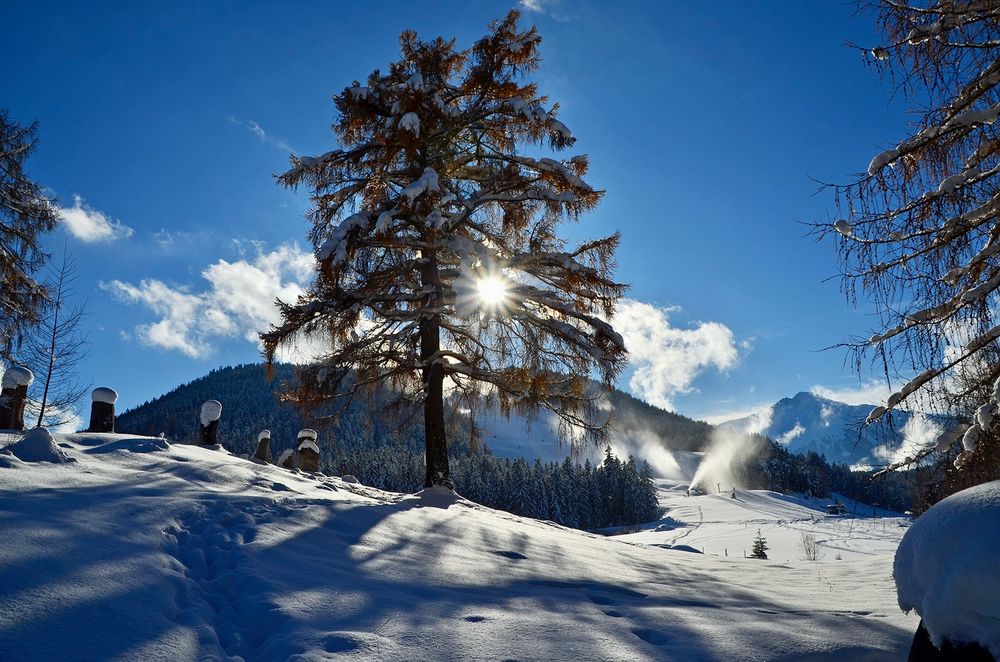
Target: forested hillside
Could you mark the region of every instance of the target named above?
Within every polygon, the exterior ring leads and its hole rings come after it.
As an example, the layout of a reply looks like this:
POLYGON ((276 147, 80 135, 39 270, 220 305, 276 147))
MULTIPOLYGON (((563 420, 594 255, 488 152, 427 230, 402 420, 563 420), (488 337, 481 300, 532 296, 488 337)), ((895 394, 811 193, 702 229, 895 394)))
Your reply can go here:
MULTIPOLYGON (((422 447, 422 426, 420 420, 396 421, 390 417, 372 414, 380 405, 378 397, 373 404, 362 398, 356 399, 328 419, 323 416, 335 413, 334 409, 304 415, 289 403, 281 402, 278 395, 284 385, 294 381, 294 366, 277 364, 275 377, 268 381, 262 364, 247 364, 213 370, 205 376, 178 387, 164 395, 118 416, 118 429, 130 433, 156 435, 162 433, 171 440, 193 440, 196 433, 199 409, 204 400, 215 399, 223 403, 224 410, 220 423, 220 437, 224 446, 237 453, 252 453, 260 429, 269 429, 272 433, 272 449, 282 450, 293 445, 297 431, 305 426, 320 430, 322 441, 329 441, 348 449, 360 449, 383 444, 422 447)), ((705 450, 712 429, 708 424, 657 408, 618 390, 608 393, 615 431, 626 435, 641 432, 655 435, 667 450, 705 450)), ((449 436, 452 455, 467 454, 470 434, 464 420, 450 420, 454 433, 449 436)))
MULTIPOLYGON (((260 429, 271 429, 273 457, 294 445, 297 431, 305 426, 317 429, 322 450, 321 470, 334 475, 354 474, 363 484, 394 491, 416 491, 422 486, 423 464, 422 424, 418 418, 400 422, 378 412, 380 400, 357 399, 327 419, 322 411, 304 415, 291 404, 279 401, 278 392, 295 377, 292 365, 278 365, 274 379, 268 381, 260 363, 217 369, 154 400, 121 414, 116 425, 119 431, 191 441, 195 438, 200 405, 209 398, 223 402, 220 435, 223 445, 236 454, 252 454, 260 429)), ((643 457, 582 464, 571 470, 565 463, 536 461, 532 458, 498 457, 487 448, 470 449, 467 420, 460 418, 450 420, 450 451, 456 488, 466 497, 492 507, 575 526, 593 528, 646 521, 656 512, 643 457), (614 495, 611 507, 594 495, 609 489, 614 495)), ((756 434, 746 438, 757 450, 732 468, 734 478, 742 487, 825 496, 835 492, 898 510, 910 508, 913 489, 906 474, 873 481, 866 472, 852 472, 846 465, 830 464, 816 452, 798 456, 756 434)), ((615 389, 607 395, 617 434, 653 437, 669 451, 702 451, 709 447, 713 427, 658 408, 615 389)))

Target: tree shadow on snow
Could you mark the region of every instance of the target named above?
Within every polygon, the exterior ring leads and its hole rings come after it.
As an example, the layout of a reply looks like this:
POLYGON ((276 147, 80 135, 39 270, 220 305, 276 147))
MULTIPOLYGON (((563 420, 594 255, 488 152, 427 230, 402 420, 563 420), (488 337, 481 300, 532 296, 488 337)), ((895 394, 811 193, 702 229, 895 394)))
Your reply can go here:
MULTIPOLYGON (((585 562, 576 560, 572 538, 545 536, 552 526, 499 513, 484 521, 479 508, 459 502, 446 509, 425 507, 417 497, 389 503, 228 496, 214 489, 176 513, 170 486, 153 475, 144 487, 129 484, 19 493, 16 499, 0 498, 0 659, 18 659, 204 658, 287 659, 349 654, 368 659, 659 659, 698 660, 733 659, 735 640, 766 659, 779 659, 782 651, 845 652, 862 640, 902 651, 912 635, 889 623, 857 613, 809 610, 765 598, 719 579, 673 552, 608 542, 606 555, 632 569, 606 578, 589 576, 585 562), (853 642, 840 641, 849 618, 853 642)), ((210 481, 211 466, 196 481, 210 481)))

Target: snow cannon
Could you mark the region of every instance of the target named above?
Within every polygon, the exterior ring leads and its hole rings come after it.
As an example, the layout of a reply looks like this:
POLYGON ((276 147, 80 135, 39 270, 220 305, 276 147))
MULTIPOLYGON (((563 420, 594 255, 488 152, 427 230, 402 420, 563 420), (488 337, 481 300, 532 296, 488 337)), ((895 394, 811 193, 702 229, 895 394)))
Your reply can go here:
POLYGON ((297 467, 302 471, 315 473, 319 471, 319 464, 320 450, 316 442, 317 434, 315 430, 307 428, 300 431, 297 436, 298 443, 295 453, 295 459, 297 467))
POLYGON ((27 389, 33 381, 34 375, 30 370, 20 367, 10 367, 3 373, 2 382, 2 388, 0 388, 0 429, 24 430, 24 410, 27 397, 27 389))
POLYGON ((208 400, 202 404, 200 415, 200 424, 198 432, 198 444, 204 446, 218 444, 218 429, 222 411, 222 403, 216 400, 208 400))
POLYGON ((106 433, 115 433, 115 405, 118 395, 114 389, 106 387, 98 387, 91 392, 92 402, 90 421, 87 432, 106 433))
POLYGON ((259 433, 257 446, 254 455, 254 459, 264 463, 270 463, 271 459, 269 447, 271 434, 270 430, 265 429, 259 433))

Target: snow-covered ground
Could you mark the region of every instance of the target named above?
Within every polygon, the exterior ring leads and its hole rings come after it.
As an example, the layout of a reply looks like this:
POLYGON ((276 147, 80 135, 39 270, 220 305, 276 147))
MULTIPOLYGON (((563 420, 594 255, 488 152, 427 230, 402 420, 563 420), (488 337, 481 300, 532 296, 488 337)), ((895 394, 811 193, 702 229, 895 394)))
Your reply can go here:
POLYGON ((813 536, 818 544, 818 561, 827 564, 838 564, 844 561, 876 560, 885 564, 887 578, 891 571, 892 557, 911 519, 841 497, 836 497, 847 510, 847 515, 833 516, 827 514, 826 505, 832 503, 831 499, 812 499, 759 490, 750 491, 723 489, 722 493, 686 497, 687 483, 659 479, 660 504, 667 509, 663 521, 646 526, 642 532, 625 536, 626 540, 653 545, 688 545, 708 554, 743 557, 744 551, 748 556, 758 529, 766 540, 769 560, 802 561, 802 534, 813 536))
MULTIPOLYGON (((333 658, 384 660, 825 660, 902 659, 917 622, 899 611, 890 575, 894 543, 903 528, 876 520, 856 520, 853 537, 841 518, 825 518, 805 504, 767 493, 689 497, 665 484, 664 503, 681 527, 608 539, 495 511, 434 491, 418 495, 390 494, 322 476, 307 476, 231 456, 224 451, 172 444, 160 439, 104 434, 54 435, 68 463, 25 462, 0 453, 0 660, 316 660, 333 658), (793 538, 800 527, 840 533, 843 560, 801 561, 782 540, 785 527, 793 538), (741 558, 758 526, 772 549, 770 562, 741 558), (658 547, 671 542, 706 548, 704 555, 658 547), (730 557, 714 555, 731 543, 730 557)), ((0 435, 0 447, 19 440, 20 435, 0 435)))

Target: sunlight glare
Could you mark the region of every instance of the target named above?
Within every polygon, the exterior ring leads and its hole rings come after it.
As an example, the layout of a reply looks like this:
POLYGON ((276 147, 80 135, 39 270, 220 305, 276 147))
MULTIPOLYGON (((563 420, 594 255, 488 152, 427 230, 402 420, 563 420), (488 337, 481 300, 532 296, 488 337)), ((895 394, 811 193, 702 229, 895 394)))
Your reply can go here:
POLYGON ((507 296, 508 290, 504 281, 500 278, 491 276, 479 280, 477 284, 477 290, 478 296, 483 303, 492 306, 497 306, 503 303, 507 296))

